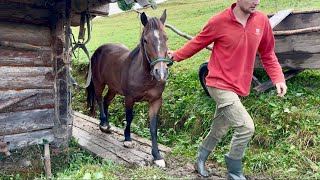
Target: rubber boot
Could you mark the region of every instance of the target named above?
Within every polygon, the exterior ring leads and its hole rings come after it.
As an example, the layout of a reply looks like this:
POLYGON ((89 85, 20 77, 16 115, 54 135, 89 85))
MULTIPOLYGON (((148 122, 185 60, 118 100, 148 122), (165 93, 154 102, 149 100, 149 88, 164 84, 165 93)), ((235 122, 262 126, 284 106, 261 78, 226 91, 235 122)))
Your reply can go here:
POLYGON ((246 179, 243 174, 242 169, 242 159, 236 160, 231 159, 228 155, 225 155, 225 160, 227 167, 227 179, 230 180, 246 180, 246 179))
POLYGON ((201 176, 206 177, 210 176, 209 175, 209 174, 205 167, 205 162, 207 159, 210 153, 211 152, 207 150, 201 146, 198 149, 198 155, 196 161, 195 168, 201 176))

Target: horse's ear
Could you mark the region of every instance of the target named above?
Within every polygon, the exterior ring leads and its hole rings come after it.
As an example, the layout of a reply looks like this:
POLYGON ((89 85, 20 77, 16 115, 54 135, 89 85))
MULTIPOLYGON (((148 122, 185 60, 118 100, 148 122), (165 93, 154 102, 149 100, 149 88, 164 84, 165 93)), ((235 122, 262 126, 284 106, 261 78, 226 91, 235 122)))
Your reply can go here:
POLYGON ((147 24, 148 20, 148 18, 144 12, 141 14, 141 21, 144 26, 147 24))
POLYGON ((160 19, 160 21, 164 24, 166 20, 166 15, 167 17, 166 13, 166 9, 165 9, 160 19))

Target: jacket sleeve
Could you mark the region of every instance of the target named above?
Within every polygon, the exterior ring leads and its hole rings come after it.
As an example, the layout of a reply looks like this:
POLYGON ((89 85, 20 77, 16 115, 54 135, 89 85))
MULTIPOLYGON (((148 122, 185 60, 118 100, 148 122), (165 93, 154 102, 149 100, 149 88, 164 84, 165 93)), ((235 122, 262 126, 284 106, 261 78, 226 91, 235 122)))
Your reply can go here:
POLYGON ((265 25, 263 33, 264 33, 262 39, 258 48, 258 50, 263 66, 271 80, 274 85, 279 82, 285 82, 285 79, 282 70, 282 68, 279 63, 274 51, 275 46, 275 42, 273 32, 268 18, 266 16, 265 18, 265 25))
POLYGON ((174 54, 174 59, 172 59, 179 62, 192 56, 210 44, 214 41, 216 32, 215 31, 215 21, 214 17, 212 17, 201 31, 201 32, 188 42, 181 48, 175 51, 174 54))

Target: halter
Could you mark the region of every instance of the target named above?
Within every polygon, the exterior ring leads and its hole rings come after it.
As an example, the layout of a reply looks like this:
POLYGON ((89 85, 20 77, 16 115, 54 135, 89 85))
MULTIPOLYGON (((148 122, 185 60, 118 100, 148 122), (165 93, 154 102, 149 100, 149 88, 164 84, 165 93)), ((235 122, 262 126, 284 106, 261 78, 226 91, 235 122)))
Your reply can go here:
POLYGON ((143 44, 143 48, 145 55, 146 56, 151 68, 156 64, 159 62, 164 62, 168 63, 167 66, 171 66, 173 64, 173 60, 168 58, 159 58, 152 60, 151 60, 146 51, 146 49, 144 45, 144 42, 142 42, 143 44))

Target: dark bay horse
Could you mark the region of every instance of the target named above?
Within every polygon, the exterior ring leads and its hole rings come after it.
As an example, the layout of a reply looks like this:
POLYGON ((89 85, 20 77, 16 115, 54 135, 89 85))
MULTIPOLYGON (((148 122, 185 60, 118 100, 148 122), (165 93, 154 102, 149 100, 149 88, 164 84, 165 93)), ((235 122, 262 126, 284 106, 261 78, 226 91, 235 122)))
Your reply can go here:
POLYGON ((161 167, 165 167, 165 163, 159 152, 157 141, 157 123, 158 115, 162 102, 162 96, 165 86, 165 82, 169 73, 168 66, 173 62, 165 57, 168 50, 167 41, 167 36, 164 30, 164 25, 166 18, 166 11, 164 11, 160 19, 155 17, 148 18, 145 13, 141 13, 141 22, 144 26, 140 41, 137 47, 132 51, 122 45, 114 44, 106 44, 99 47, 92 56, 89 70, 91 70, 92 76, 90 84, 86 89, 87 93, 87 101, 91 112, 95 113, 95 102, 96 100, 100 110, 100 130, 107 133, 111 132, 111 127, 108 120, 108 106, 117 93, 125 97, 126 127, 124 133, 125 139, 124 146, 131 148, 132 146, 130 131, 130 127, 133 117, 133 107, 136 102, 143 101, 147 101, 149 105, 149 111, 150 129, 152 144, 152 154, 157 165, 161 167), (106 84, 109 87, 102 103, 102 94, 106 84))

